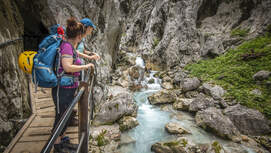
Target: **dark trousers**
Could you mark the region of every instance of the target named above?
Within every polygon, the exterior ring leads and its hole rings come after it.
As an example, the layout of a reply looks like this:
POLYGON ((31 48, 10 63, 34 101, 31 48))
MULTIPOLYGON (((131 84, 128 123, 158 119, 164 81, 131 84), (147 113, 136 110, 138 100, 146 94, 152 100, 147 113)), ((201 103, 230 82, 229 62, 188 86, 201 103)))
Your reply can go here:
MULTIPOLYGON (((53 129, 53 131, 60 120, 62 116, 67 109, 73 101, 75 92, 77 88, 59 88, 59 111, 58 113, 57 104, 57 87, 56 87, 52 89, 52 95, 55 106, 55 109, 56 113, 54 125, 53 129)), ((61 137, 66 130, 67 126, 71 120, 71 117, 70 117, 67 122, 60 134, 61 137)))

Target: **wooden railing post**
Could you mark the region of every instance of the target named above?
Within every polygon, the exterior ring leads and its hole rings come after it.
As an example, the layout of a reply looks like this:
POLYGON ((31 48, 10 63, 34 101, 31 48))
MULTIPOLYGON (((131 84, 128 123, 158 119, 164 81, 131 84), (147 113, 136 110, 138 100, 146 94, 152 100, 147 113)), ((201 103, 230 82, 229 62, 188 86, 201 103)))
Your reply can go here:
POLYGON ((81 146, 80 153, 88 153, 88 142, 89 144, 88 137, 89 133, 88 128, 89 121, 88 108, 88 100, 89 90, 88 83, 84 82, 79 83, 86 88, 83 95, 79 102, 78 108, 79 112, 79 139, 80 141, 83 133, 85 134, 84 139, 81 146))

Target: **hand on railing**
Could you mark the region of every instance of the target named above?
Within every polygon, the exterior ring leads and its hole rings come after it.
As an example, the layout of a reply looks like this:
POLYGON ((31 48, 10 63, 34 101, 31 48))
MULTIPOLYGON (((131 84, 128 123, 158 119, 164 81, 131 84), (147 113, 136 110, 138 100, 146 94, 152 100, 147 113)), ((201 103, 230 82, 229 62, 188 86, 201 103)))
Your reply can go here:
POLYGON ((85 65, 85 69, 94 69, 95 68, 94 64, 90 63, 89 63, 85 65))

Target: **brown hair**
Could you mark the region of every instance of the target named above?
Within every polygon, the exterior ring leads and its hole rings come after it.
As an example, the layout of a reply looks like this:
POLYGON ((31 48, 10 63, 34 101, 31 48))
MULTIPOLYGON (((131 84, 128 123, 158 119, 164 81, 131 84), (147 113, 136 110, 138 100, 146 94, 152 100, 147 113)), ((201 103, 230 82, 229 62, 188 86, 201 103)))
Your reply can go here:
POLYGON ((67 37, 72 39, 77 37, 77 36, 82 34, 84 33, 84 29, 83 25, 79 22, 77 22, 77 20, 73 17, 71 17, 71 18, 67 20, 67 24, 66 33, 67 37))

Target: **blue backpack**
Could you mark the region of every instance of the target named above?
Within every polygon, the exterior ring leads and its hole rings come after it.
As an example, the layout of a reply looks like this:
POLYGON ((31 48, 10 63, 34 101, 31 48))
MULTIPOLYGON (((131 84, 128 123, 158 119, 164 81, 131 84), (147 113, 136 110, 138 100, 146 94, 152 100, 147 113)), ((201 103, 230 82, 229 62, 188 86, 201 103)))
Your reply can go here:
MULTIPOLYGON (((61 59, 60 61, 61 56, 60 51, 60 46, 63 40, 61 36, 57 34, 57 29, 59 25, 55 25, 50 28, 50 35, 44 38, 42 42, 39 45, 39 49, 33 60, 33 64, 32 77, 34 84, 39 87, 48 88, 52 88, 58 86, 69 86, 73 84, 76 80, 72 75, 64 74, 64 70, 60 75, 58 71, 59 70, 61 59)), ((75 52, 74 51, 73 58, 73 62, 75 62, 76 56, 77 56, 75 52)))

